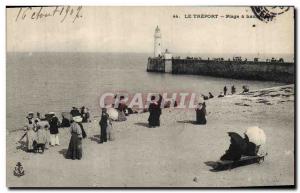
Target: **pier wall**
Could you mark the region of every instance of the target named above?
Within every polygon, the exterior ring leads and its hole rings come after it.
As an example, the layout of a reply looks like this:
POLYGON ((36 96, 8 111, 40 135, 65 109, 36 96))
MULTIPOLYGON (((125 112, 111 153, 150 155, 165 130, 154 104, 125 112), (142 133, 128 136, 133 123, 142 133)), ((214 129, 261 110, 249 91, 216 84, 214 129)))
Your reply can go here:
MULTIPOLYGON (((243 61, 239 62, 235 61, 216 61, 210 60, 188 59, 172 59, 172 74, 183 74, 204 75, 229 78, 242 79, 263 80, 276 81, 290 83, 294 82, 294 63, 263 62, 243 61)), ((165 63, 164 59, 152 58, 148 58, 148 64, 147 71, 156 72, 165 72, 165 63)))

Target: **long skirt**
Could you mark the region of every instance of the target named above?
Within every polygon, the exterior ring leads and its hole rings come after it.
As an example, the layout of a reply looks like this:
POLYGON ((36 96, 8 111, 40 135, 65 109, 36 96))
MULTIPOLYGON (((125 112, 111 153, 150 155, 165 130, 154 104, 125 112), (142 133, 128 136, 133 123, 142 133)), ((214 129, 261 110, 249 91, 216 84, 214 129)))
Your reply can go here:
POLYGON ((109 141, 113 141, 115 138, 114 133, 114 129, 112 125, 108 124, 107 127, 107 132, 106 130, 107 134, 107 138, 109 141))
POLYGON ((66 156, 67 159, 74 159, 72 160, 79 159, 79 161, 82 157, 82 143, 81 138, 79 138, 77 134, 73 133, 72 134, 69 145, 66 156))
POLYGON ((33 130, 29 130, 28 132, 27 130, 26 144, 27 142, 27 151, 33 151, 34 148, 33 145, 34 140, 36 140, 36 134, 33 130))
POLYGON ((199 124, 206 124, 207 122, 205 115, 205 113, 203 111, 199 110, 197 111, 196 112, 196 123, 199 124))
POLYGON ((156 126, 160 126, 160 116, 159 112, 151 112, 148 119, 149 124, 150 128, 151 126, 155 127, 156 126))
POLYGON ((100 130, 100 143, 107 142, 107 129, 108 125, 107 124, 103 124, 99 126, 101 127, 100 130))
POLYGON ((126 121, 127 119, 125 113, 123 111, 119 111, 118 109, 118 121, 126 121))

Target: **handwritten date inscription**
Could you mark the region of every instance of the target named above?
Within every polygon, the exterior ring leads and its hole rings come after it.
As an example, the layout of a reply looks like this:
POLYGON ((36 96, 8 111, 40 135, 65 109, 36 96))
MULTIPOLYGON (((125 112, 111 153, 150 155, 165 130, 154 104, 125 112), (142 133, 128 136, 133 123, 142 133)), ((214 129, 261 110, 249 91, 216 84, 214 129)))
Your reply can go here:
POLYGON ((71 19, 73 23, 78 19, 82 18, 82 6, 75 7, 67 6, 58 6, 54 7, 20 7, 17 15, 15 21, 30 19, 31 20, 39 20, 44 19, 50 17, 58 17, 61 23, 68 19, 69 18, 71 19))

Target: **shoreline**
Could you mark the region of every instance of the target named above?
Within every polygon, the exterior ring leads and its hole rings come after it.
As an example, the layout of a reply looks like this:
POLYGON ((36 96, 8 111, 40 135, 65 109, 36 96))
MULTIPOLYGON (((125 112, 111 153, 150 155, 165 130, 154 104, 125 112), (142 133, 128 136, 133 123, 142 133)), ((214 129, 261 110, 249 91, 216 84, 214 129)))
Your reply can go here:
POLYGON ((24 152, 17 141, 21 135, 21 131, 12 132, 6 129, 7 181, 7 187, 81 187, 152 187, 224 187, 290 185, 295 184, 294 178, 294 84, 251 91, 247 94, 228 95, 222 98, 215 98, 206 101, 208 114, 206 125, 194 125, 189 122, 195 120, 195 114, 193 110, 164 109, 161 118, 161 126, 156 128, 147 128, 148 113, 131 114, 125 122, 112 122, 117 136, 115 140, 101 145, 97 143, 100 132, 98 124, 99 118, 92 117, 92 122, 83 124, 88 136, 83 142, 83 159, 74 161, 65 159, 63 154, 68 147, 70 136, 68 128, 60 129, 59 134, 61 145, 46 150, 44 154, 34 154, 24 152), (233 131, 242 135, 246 127, 257 125, 266 131, 267 139, 268 155, 263 163, 259 165, 255 164, 217 173, 209 171, 209 167, 204 164, 205 161, 216 161, 225 151, 229 145, 229 138, 226 132, 233 131), (12 171, 19 160, 25 169, 25 175, 19 178, 14 176, 12 171), (88 163, 90 167, 86 167, 88 163))

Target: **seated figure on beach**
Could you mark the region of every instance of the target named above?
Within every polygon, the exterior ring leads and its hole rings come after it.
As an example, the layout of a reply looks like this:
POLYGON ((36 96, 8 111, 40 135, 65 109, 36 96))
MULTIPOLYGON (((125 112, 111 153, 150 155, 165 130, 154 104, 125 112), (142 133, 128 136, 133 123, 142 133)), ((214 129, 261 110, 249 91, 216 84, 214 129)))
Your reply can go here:
POLYGON ((242 156, 253 156, 262 155, 260 156, 266 155, 266 152, 263 152, 263 150, 261 150, 261 147, 264 146, 266 140, 266 136, 263 130, 256 126, 252 127, 249 127, 244 134, 246 138, 242 138, 238 133, 232 132, 227 132, 230 137, 230 141, 231 143, 228 150, 226 150, 225 154, 219 159, 222 160, 228 160, 235 161, 239 160, 242 156))
POLYGON ((224 96, 223 92, 220 92, 219 96, 218 94, 218 98, 224 97, 224 96))
POLYGON ((82 129, 81 129, 79 124, 82 120, 81 116, 75 116, 74 118, 73 116, 73 121, 71 124, 70 129, 71 137, 66 155, 66 158, 69 159, 75 160, 76 159, 80 160, 82 157, 82 129))
POLYGON ((245 85, 242 86, 243 92, 241 93, 245 93, 249 92, 249 88, 245 85))
POLYGON ((210 98, 207 96, 202 94, 201 96, 202 96, 204 100, 208 100, 210 98))
POLYGON ((196 110, 195 108, 196 114, 196 124, 205 124, 207 123, 206 116, 206 106, 205 102, 203 102, 199 101, 196 110))
POLYGON ((209 93, 209 97, 210 99, 213 98, 214 98, 214 97, 210 91, 209 93))
POLYGON ((240 159, 245 151, 246 147, 246 143, 242 137, 237 133, 233 132, 228 132, 228 134, 230 137, 230 145, 228 149, 229 150, 226 150, 225 154, 221 156, 220 160, 225 161, 225 160, 232 161, 236 161, 240 159))

